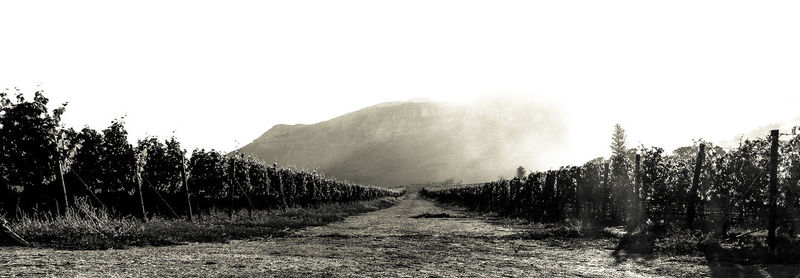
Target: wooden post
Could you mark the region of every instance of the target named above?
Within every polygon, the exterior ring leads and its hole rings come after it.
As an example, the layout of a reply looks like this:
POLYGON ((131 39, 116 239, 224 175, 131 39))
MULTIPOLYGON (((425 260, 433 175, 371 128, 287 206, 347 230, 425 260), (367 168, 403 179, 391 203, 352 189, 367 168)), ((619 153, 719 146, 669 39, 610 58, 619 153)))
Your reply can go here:
POLYGON ((236 187, 242 195, 240 196, 244 196, 248 203, 248 216, 251 217, 252 217, 253 204, 250 198, 247 193, 238 181, 239 180, 234 178, 234 183, 236 187))
POLYGON ((777 185, 778 181, 777 172, 778 162, 779 130, 772 130, 770 134, 771 143, 769 177, 770 175, 769 196, 769 207, 768 230, 768 236, 767 241, 771 255, 775 255, 776 247, 776 236, 777 214, 777 206, 776 202, 777 196, 777 185))
POLYGON ((235 190, 234 186, 235 164, 235 160, 231 160, 231 170, 229 180, 229 199, 230 201, 229 205, 228 210, 229 219, 233 219, 234 196, 235 190))
POLYGON ((574 178, 575 182, 575 192, 574 207, 575 205, 574 217, 577 219, 581 219, 581 211, 583 208, 582 187, 584 182, 581 177, 581 168, 576 169, 577 174, 574 178))
POLYGON ((137 155, 136 162, 135 178, 137 185, 139 201, 140 201, 141 213, 142 219, 146 221, 147 219, 144 201, 143 200, 143 190, 141 172, 142 168, 141 161, 141 157, 137 155))
POLYGON ((59 148, 59 142, 58 138, 54 134, 54 153, 57 169, 57 178, 60 184, 63 195, 63 208, 62 213, 66 214, 69 207, 68 197, 65 184, 63 173, 63 167, 61 162, 61 158, 59 148))
POLYGON ((30 244, 25 240, 17 234, 9 227, 7 226, 7 222, 4 218, 0 218, 0 226, 4 232, 10 236, 13 239, 23 246, 29 246, 30 244))
POLYGON ((609 178, 609 163, 604 163, 603 185, 604 187, 602 206, 602 210, 603 220, 608 220, 608 212, 610 197, 610 193, 611 187, 609 183, 610 179, 609 178))
MULTIPOLYGON (((284 188, 283 183, 283 178, 281 173, 280 170, 275 170, 277 171, 278 183, 281 205, 283 211, 285 212, 288 208, 287 202, 286 201, 284 188)), ((329 198, 333 199, 332 193, 332 191, 330 195, 331 197, 329 198)), ((331 190, 330 186, 328 190, 331 190)))
POLYGON ((141 211, 141 215, 143 220, 147 220, 145 205, 143 199, 143 188, 141 178, 141 174, 137 172, 136 175, 136 179, 138 191, 138 195, 140 203, 141 211))
MULTIPOLYGON (((169 210, 172 214, 175 219, 179 218, 178 214, 175 211, 169 203, 160 193, 154 185, 145 178, 143 178, 144 180, 156 195, 169 210)), ((159 206, 156 206, 156 207, 157 212, 160 216, 161 214, 159 206)))
POLYGON ((181 176, 184 187, 186 197, 187 205, 187 213, 188 221, 193 221, 192 210, 192 206, 190 197, 190 193, 188 183, 186 172, 185 159, 185 152, 182 152, 181 159, 181 176))
POLYGON ((691 188, 689 193, 689 197, 687 206, 686 225, 686 229, 692 229, 694 220, 696 216, 696 203, 698 198, 697 195, 701 172, 703 165, 705 154, 705 144, 700 143, 696 161, 695 166, 691 188))
POLYGON ((156 194, 159 198, 165 205, 169 210, 175 219, 180 218, 173 208, 171 206, 163 196, 159 193, 157 189, 151 186, 151 187, 156 194))
MULTIPOLYGON (((56 214, 58 215, 62 215, 59 207, 61 206, 58 201, 57 199, 53 198, 52 197, 53 202, 55 206, 54 206, 56 209, 56 214)), ((38 204, 37 205, 38 207, 38 204)))
POLYGON ((84 187, 90 194, 93 198, 101 207, 105 209, 105 207, 103 203, 96 195, 92 190, 82 179, 74 170, 70 170, 73 174, 84 187))
POLYGON ((634 180, 634 195, 632 199, 633 203, 631 207, 632 207, 632 222, 635 227, 641 224, 644 213, 645 206, 644 201, 644 193, 640 192, 641 185, 640 170, 640 161, 641 157, 640 154, 636 154, 635 157, 634 180))
POLYGON ((20 193, 16 192, 15 193, 15 218, 17 221, 21 220, 22 216, 22 212, 23 213, 20 205, 21 199, 20 193))
MULTIPOLYGON (((246 199, 248 203, 248 217, 252 217, 253 204, 248 194, 238 181, 234 172, 233 178, 237 188, 241 191, 241 193, 246 199)), ((244 161, 244 155, 240 153, 240 159, 241 157, 244 161)))
POLYGON ((648 205, 647 201, 648 197, 647 195, 650 188, 646 188, 643 184, 641 176, 642 175, 641 170, 641 157, 638 153, 636 156, 636 166, 637 170, 636 183, 638 188, 639 194, 638 193, 639 198, 640 206, 639 205, 640 211, 638 220, 641 221, 637 224, 644 224, 649 217, 647 209, 648 209, 648 205))

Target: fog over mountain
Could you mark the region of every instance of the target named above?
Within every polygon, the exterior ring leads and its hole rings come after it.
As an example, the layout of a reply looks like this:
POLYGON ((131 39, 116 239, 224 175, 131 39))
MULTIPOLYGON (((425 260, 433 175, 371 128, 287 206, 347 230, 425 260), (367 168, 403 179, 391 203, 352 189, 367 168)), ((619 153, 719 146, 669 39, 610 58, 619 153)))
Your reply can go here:
MULTIPOLYGON (((800 131, 796 128, 800 125, 800 115, 790 120, 778 121, 755 128, 749 131, 738 134, 733 138, 728 140, 721 140, 718 145, 725 147, 737 147, 742 140, 767 138, 771 130, 775 129, 779 129, 781 133, 788 134, 800 131)), ((781 140, 785 140, 790 137, 781 137, 781 140)))
POLYGON ((502 176, 511 177, 519 165, 532 168, 547 167, 549 157, 563 151, 565 130, 560 114, 556 109, 527 101, 503 99, 483 99, 472 103, 439 103, 421 100, 384 103, 369 107, 322 122, 309 125, 276 125, 252 142, 238 150, 264 160, 306 169, 318 169, 326 175, 361 183, 380 185, 397 185, 443 181, 449 179, 471 182, 487 181, 502 176))

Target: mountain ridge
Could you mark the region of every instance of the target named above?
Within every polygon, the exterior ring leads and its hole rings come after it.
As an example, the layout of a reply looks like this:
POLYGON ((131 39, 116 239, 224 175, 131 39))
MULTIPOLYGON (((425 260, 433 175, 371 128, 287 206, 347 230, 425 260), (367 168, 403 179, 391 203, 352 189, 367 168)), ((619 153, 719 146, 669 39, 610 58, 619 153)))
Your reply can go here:
POLYGON ((556 144, 564 134, 559 118, 551 109, 530 103, 489 102, 470 105, 459 105, 426 101, 401 101, 382 103, 364 108, 314 124, 276 125, 238 151, 265 160, 307 169, 318 169, 327 175, 356 182, 380 185, 399 185, 442 181, 448 179, 462 180, 466 182, 492 179, 502 175, 512 175, 515 168, 520 165, 531 165, 525 157, 541 153, 543 147, 531 148, 532 144, 544 146, 556 144))

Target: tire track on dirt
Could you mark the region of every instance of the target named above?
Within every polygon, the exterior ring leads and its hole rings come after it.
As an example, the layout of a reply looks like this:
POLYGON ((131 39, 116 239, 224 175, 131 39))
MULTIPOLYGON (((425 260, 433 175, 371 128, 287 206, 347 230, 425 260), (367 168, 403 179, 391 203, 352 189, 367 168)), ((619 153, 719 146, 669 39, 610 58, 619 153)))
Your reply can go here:
POLYGON ((484 220, 468 216, 462 211, 457 211, 440 207, 413 192, 408 194, 400 203, 389 208, 349 217, 343 221, 329 224, 325 226, 311 227, 297 233, 301 236, 324 236, 334 234, 350 236, 387 237, 418 236, 446 236, 469 237, 501 237, 515 234, 515 230, 490 224, 484 220), (436 215, 450 215, 454 217, 433 218, 415 217, 423 214, 436 215))

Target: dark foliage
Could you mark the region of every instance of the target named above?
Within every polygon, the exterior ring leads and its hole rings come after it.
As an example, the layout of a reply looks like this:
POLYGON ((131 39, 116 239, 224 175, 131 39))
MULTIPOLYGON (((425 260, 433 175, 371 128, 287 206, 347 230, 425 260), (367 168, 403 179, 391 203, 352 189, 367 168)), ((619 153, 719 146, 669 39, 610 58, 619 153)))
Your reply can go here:
POLYGON ((139 140, 136 146, 130 144, 123 120, 114 120, 108 128, 99 131, 86 127, 79 132, 59 126, 66 104, 52 111, 47 109, 48 99, 40 92, 36 92, 33 100, 26 100, 20 92, 13 100, 5 92, 0 94, 0 216, 18 219, 24 214, 58 212, 66 199, 73 204, 76 197, 86 197, 93 206, 106 209, 118 217, 131 215, 151 217, 155 215, 171 217, 188 212, 186 185, 183 181, 185 167, 191 204, 196 212, 208 212, 216 208, 247 209, 264 209, 318 206, 322 204, 371 200, 383 197, 403 195, 404 191, 354 184, 327 178, 318 173, 280 167, 238 154, 223 154, 217 151, 194 150, 188 160, 175 137, 164 141, 154 137, 139 140), (67 193, 66 195, 59 179, 59 163, 67 193))

